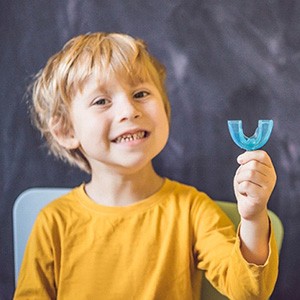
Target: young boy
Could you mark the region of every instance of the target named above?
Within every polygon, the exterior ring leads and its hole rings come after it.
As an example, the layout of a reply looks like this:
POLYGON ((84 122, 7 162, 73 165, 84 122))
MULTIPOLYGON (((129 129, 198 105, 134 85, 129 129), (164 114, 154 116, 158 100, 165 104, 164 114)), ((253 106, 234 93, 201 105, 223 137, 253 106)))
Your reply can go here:
POLYGON ((240 166, 233 180, 241 221, 237 235, 231 222, 208 196, 192 187, 159 176, 152 167, 152 159, 161 152, 167 142, 169 132, 170 108, 164 85, 165 75, 164 67, 149 54, 144 43, 124 34, 93 33, 79 36, 69 41, 62 50, 50 58, 44 69, 38 73, 33 89, 33 112, 35 123, 47 140, 52 153, 91 174, 91 180, 51 203, 41 211, 36 221, 27 246, 14 298, 19 299, 172 299, 200 299, 202 269, 213 285, 231 299, 267 299, 272 292, 277 278, 278 256, 272 229, 267 214, 267 204, 275 184, 276 174, 269 156, 263 151, 246 152, 237 158, 240 166))

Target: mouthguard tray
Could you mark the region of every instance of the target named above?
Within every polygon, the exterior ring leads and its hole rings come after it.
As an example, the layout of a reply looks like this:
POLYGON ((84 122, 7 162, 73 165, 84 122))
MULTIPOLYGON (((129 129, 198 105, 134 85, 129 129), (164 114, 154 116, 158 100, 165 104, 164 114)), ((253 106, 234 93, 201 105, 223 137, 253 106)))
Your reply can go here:
POLYGON ((250 137, 245 136, 242 126, 242 120, 228 120, 228 126, 230 134, 232 138, 236 145, 245 150, 250 151, 259 149, 265 145, 269 139, 273 128, 273 120, 258 120, 258 126, 256 129, 254 134, 250 137))

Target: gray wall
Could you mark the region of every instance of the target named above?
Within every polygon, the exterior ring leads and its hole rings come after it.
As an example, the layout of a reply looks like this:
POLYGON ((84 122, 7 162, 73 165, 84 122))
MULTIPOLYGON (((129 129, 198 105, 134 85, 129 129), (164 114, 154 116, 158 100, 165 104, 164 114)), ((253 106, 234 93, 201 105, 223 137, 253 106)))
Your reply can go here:
POLYGON ((58 50, 72 36, 92 31, 122 31, 146 40, 152 53, 158 57, 168 68, 168 88, 173 110, 171 136, 167 147, 155 163, 159 172, 163 175, 194 185, 217 199, 233 201, 232 178, 237 167, 236 158, 242 151, 234 145, 228 133, 226 120, 236 118, 243 120, 246 134, 251 135, 256 127, 258 119, 273 118, 275 126, 270 141, 265 147, 273 159, 278 175, 278 182, 269 206, 282 219, 285 229, 285 238, 281 254, 280 276, 272 299, 300 299, 299 271, 300 267, 300 161, 300 98, 300 1, 286 0, 263 1, 221 0, 192 1, 186 0, 121 1, 37 0, 2 1, 0 3, 0 139, 1 143, 0 162, 0 299, 11 299, 14 287, 13 278, 12 207, 15 199, 24 189, 35 186, 75 186, 88 179, 86 175, 59 162, 48 155, 38 133, 30 124, 24 93, 31 78, 44 64, 49 56, 58 50))

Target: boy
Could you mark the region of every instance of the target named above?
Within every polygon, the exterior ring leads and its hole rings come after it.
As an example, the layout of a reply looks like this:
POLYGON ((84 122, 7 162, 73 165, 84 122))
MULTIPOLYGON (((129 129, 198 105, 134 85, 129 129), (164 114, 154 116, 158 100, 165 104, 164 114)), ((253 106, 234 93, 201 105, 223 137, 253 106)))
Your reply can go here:
POLYGON ((76 37, 67 43, 62 50, 50 58, 44 69, 37 76, 33 90, 33 112, 35 123, 47 140, 52 153, 91 174, 91 180, 51 203, 40 212, 30 237, 25 254, 14 299, 193 299, 200 299, 201 270, 205 271, 212 284, 231 299, 267 299, 272 292, 277 278, 278 256, 273 234, 267 215, 267 203, 276 182, 276 174, 269 156, 263 151, 246 152, 237 159, 240 164, 234 179, 234 186, 241 218, 241 223, 237 234, 228 218, 208 196, 192 187, 161 177, 154 171, 151 160, 165 147, 169 133, 170 108, 164 85, 165 68, 148 53, 143 42, 123 34, 92 33, 76 37))

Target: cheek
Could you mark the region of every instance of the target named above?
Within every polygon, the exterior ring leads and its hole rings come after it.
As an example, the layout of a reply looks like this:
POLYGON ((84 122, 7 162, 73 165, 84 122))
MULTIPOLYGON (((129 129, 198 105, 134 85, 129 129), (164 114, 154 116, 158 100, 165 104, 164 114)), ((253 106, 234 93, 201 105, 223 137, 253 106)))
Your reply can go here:
POLYGON ((78 134, 80 137, 81 141, 87 144, 92 145, 96 145, 105 144, 109 142, 110 132, 110 126, 106 123, 98 119, 94 120, 95 119, 84 119, 81 126, 78 129, 78 134))
POLYGON ((169 119, 167 113, 164 106, 163 105, 157 113, 157 116, 159 116, 159 118, 161 125, 167 127, 169 131, 169 122, 170 124, 169 119))
POLYGON ((76 118, 75 117, 73 123, 74 133, 77 137, 81 137, 86 130, 88 126, 88 122, 84 122, 84 120, 79 117, 76 118))
POLYGON ((165 140, 165 144, 166 143, 169 137, 169 133, 170 129, 169 122, 168 118, 166 118, 164 123, 163 126, 163 135, 165 140))
POLYGON ((152 113, 151 114, 153 118, 161 122, 165 121, 169 124, 168 117, 165 106, 162 100, 157 100, 157 102, 153 103, 155 105, 151 105, 147 110, 152 113))
POLYGON ((160 112, 160 113, 156 115, 157 124, 156 125, 158 129, 159 127, 160 136, 161 134, 161 139, 167 141, 167 140, 169 136, 170 125, 169 124, 169 120, 165 112, 165 110, 161 111, 160 112))

